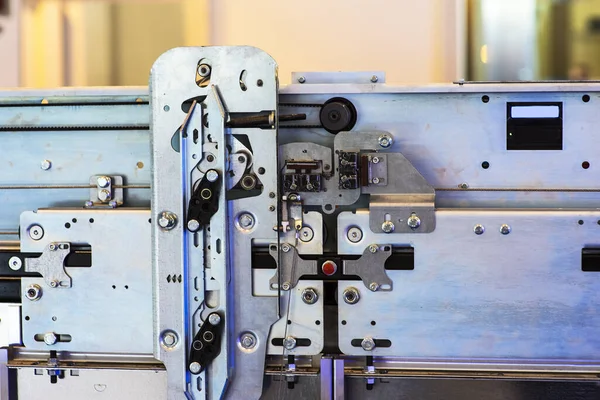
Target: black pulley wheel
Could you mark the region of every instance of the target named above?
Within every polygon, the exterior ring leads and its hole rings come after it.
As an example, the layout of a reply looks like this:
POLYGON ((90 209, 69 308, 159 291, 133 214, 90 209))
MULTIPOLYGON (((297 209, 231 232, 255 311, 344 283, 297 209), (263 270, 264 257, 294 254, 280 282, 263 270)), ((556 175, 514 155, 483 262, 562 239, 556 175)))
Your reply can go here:
POLYGON ((357 119, 357 111, 353 104, 347 99, 340 97, 336 97, 330 99, 323 104, 320 113, 320 121, 324 129, 331 133, 336 134, 342 131, 350 131, 354 126, 357 119))

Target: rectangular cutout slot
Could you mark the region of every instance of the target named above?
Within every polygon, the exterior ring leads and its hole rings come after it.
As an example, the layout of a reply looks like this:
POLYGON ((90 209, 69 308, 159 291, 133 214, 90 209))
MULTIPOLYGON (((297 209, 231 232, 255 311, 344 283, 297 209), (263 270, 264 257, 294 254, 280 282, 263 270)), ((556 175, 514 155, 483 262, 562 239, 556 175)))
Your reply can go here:
POLYGON ((563 150, 563 121, 562 102, 541 102, 537 103, 525 102, 513 103, 509 102, 507 105, 507 119, 506 144, 507 150, 563 150))
POLYGON ((414 247, 400 247, 392 246, 392 253, 385 262, 384 267, 387 270, 414 270, 414 247))
POLYGON ((582 251, 581 267, 582 271, 587 272, 600 272, 600 247, 598 248, 583 248, 582 251))

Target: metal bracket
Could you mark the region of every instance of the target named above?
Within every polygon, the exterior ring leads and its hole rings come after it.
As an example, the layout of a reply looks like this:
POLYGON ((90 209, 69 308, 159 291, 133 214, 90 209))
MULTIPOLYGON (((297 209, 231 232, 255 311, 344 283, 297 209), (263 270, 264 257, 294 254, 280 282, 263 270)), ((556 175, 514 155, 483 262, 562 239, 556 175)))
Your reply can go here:
POLYGON ((384 245, 372 244, 365 249, 361 257, 357 260, 344 260, 343 265, 344 275, 356 275, 360 277, 367 288, 372 291, 392 291, 393 287, 393 281, 388 277, 384 267, 385 262, 392 253, 392 245, 384 245))
POLYGON ((52 242, 47 245, 40 257, 36 258, 25 258, 25 272, 36 272, 41 274, 48 285, 53 288, 70 288, 72 285, 72 278, 65 272, 64 265, 65 258, 70 254, 70 243, 66 242, 52 242))
POLYGON ((277 264, 277 269, 275 275, 270 279, 269 284, 271 289, 277 289, 279 285, 279 274, 281 270, 281 289, 286 291, 296 286, 298 279, 304 275, 317 275, 317 260, 305 260, 299 257, 296 247, 283 242, 280 247, 280 252, 278 252, 278 248, 276 244, 269 245, 269 253, 275 260, 277 264), (278 258, 281 257, 281 265, 278 258))
POLYGON ((120 205, 122 205, 124 201, 123 192, 123 176, 94 175, 90 177, 90 185, 95 187, 90 187, 90 200, 86 202, 85 206, 86 208, 99 207, 106 207, 115 208, 120 205))

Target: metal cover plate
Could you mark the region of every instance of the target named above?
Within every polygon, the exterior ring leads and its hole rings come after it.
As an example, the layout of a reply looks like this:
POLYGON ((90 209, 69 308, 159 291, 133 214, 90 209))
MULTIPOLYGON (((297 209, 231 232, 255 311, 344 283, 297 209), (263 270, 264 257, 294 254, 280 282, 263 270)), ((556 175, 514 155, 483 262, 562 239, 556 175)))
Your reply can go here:
POLYGON ((137 209, 119 209, 111 210, 55 209, 21 213, 21 252, 41 252, 51 242, 55 241, 88 244, 92 247, 92 266, 88 268, 82 267, 69 267, 65 269, 72 278, 72 288, 52 289, 42 278, 22 278, 23 289, 34 283, 42 286, 43 296, 37 301, 30 301, 22 295, 23 343, 30 350, 50 350, 46 343, 34 341, 34 335, 47 332, 72 335, 72 342, 57 342, 51 350, 66 350, 82 352, 135 353, 152 353, 152 278, 149 210, 137 209), (35 241, 29 237, 28 228, 33 224, 40 224, 45 231, 41 240, 35 241))
POLYGON ((349 286, 359 287, 361 297, 356 305, 347 305, 339 296, 339 346, 343 353, 350 355, 385 355, 419 359, 449 358, 463 361, 471 359, 540 360, 577 364, 577 360, 600 364, 600 316, 595 307, 600 301, 600 274, 581 271, 581 248, 600 244, 600 211, 510 211, 480 210, 457 211, 438 210, 436 231, 423 235, 399 234, 395 235, 375 234, 363 228, 365 237, 358 245, 348 241, 344 232, 350 226, 368 227, 369 211, 348 212, 340 213, 338 221, 338 250, 345 254, 361 254, 366 243, 387 243, 413 246, 415 250, 414 270, 386 271, 394 283, 392 292, 371 292, 357 281, 340 281, 338 296, 349 286), (392 340, 391 348, 376 348, 372 353, 351 345, 351 339, 369 337, 392 340), (502 223, 511 226, 511 234, 503 235, 499 230, 502 223), (485 233, 476 236, 473 229, 476 224, 484 225, 485 233))

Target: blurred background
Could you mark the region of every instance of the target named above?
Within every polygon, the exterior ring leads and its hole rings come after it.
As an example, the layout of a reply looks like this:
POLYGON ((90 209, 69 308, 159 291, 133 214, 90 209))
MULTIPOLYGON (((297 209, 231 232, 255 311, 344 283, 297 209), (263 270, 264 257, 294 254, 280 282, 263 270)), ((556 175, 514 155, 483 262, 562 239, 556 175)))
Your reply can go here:
POLYGON ((301 1, 265 0, 0 0, 0 87, 38 87, 108 85, 146 85, 151 64, 166 49, 181 46, 223 45, 254 45, 270 53, 279 62, 281 83, 290 83, 291 71, 386 70, 388 83, 413 84, 454 81, 458 79, 473 80, 595 79, 600 77, 600 0, 305 0, 301 1))

